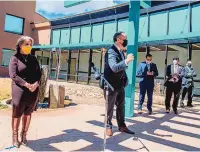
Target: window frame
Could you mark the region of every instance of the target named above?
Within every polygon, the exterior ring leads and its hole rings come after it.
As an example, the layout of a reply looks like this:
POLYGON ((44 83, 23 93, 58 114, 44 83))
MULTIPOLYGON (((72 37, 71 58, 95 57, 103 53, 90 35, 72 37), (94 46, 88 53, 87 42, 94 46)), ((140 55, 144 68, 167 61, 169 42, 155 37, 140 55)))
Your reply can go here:
POLYGON ((2 53, 1 57, 2 56, 1 60, 0 67, 6 67, 6 69, 9 65, 8 63, 8 66, 2 65, 3 59, 3 50, 9 50, 13 51, 13 55, 15 51, 16 50, 7 48, 2 48, 1 53, 2 51, 1 55, 2 53))
POLYGON ((25 18, 11 14, 7 13, 5 14, 4 23, 4 32, 15 34, 20 35, 24 35, 24 29, 25 25, 24 27, 25 19, 25 18), (22 32, 21 33, 8 31, 9 30, 5 30, 6 19, 6 15, 7 15, 18 18, 23 20, 22 27, 22 32))

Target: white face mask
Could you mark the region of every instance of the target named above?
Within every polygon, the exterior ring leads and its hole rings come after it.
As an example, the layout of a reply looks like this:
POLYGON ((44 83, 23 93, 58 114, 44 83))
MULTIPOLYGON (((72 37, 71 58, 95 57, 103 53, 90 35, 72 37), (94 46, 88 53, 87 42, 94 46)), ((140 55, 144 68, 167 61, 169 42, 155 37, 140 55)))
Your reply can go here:
POLYGON ((151 64, 153 62, 151 61, 146 61, 147 64, 151 64))
POLYGON ((178 60, 173 60, 173 64, 176 65, 178 64, 178 60))

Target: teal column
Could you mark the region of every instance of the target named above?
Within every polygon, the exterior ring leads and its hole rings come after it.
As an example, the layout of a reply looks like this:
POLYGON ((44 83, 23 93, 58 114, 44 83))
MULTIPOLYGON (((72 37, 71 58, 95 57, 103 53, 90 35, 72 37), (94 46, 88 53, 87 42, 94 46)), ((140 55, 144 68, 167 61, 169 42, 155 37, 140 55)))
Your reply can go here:
POLYGON ((128 47, 127 54, 128 54, 132 53, 134 56, 134 61, 130 63, 126 72, 129 80, 129 84, 128 85, 125 89, 125 117, 127 117, 129 118, 133 116, 134 112, 134 106, 135 90, 136 72, 137 59, 138 45, 138 40, 139 26, 140 8, 140 1, 136 0, 130 0, 129 9, 129 15, 128 34, 128 47))

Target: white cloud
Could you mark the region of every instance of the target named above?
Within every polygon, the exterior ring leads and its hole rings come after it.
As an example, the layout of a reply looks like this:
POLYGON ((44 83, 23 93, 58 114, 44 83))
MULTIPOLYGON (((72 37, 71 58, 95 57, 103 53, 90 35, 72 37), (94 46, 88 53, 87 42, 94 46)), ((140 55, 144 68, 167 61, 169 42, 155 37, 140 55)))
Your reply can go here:
POLYGON ((37 0, 36 7, 36 11, 40 10, 44 11, 48 13, 63 14, 67 15, 68 14, 75 14, 82 13, 87 11, 96 10, 104 8, 109 7, 116 5, 117 4, 112 1, 114 0, 92 0, 89 2, 84 3, 79 5, 68 8, 65 8, 64 5, 64 0, 48 1, 50 0, 37 0))

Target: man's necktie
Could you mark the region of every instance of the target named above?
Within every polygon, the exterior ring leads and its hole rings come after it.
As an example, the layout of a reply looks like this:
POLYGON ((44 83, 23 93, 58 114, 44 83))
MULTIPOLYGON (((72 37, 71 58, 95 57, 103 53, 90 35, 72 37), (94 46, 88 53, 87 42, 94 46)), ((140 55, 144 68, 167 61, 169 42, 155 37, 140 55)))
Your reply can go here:
POLYGON ((174 73, 177 73, 177 67, 179 66, 175 65, 174 66, 174 73))

